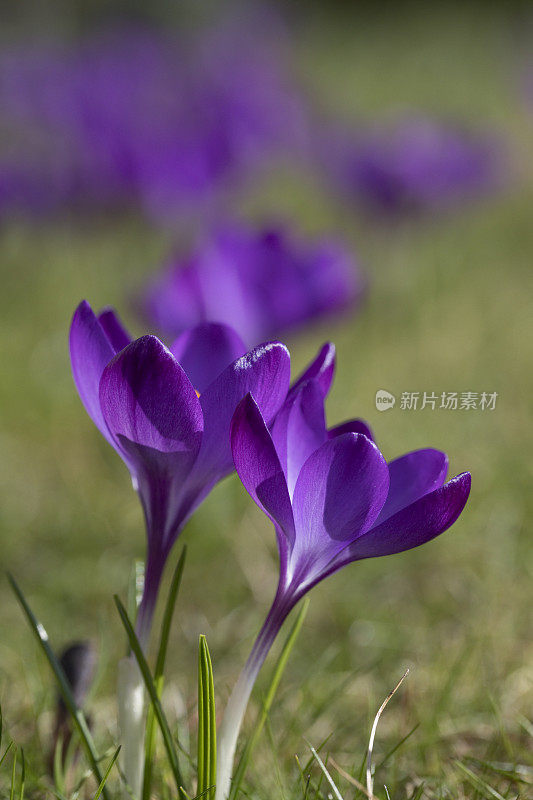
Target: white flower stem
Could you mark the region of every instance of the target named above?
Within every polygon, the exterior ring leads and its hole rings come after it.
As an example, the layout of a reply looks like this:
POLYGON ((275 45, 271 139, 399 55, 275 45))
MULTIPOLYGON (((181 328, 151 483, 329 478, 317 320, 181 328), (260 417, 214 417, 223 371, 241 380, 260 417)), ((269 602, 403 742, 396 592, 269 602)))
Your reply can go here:
POLYGON ((250 696, 256 679, 263 663, 292 605, 281 602, 281 597, 277 595, 263 626, 257 637, 249 657, 239 677, 230 697, 224 713, 224 718, 217 737, 217 767, 215 800, 228 800, 230 792, 234 757, 240 730, 250 696))
MULTIPOLYGON (((120 761, 126 784, 123 795, 125 800, 131 800, 131 794, 135 798, 140 798, 142 793, 146 718, 146 701, 144 680, 134 654, 130 653, 127 657, 121 660, 118 665, 118 722, 121 746, 120 761)), ((151 596, 147 595, 145 582, 143 597, 136 620, 136 634, 143 652, 147 651, 155 602, 151 596)))
POLYGON ((223 721, 218 735, 217 750, 217 771, 215 800, 227 800, 230 789, 234 757, 239 733, 249 699, 259 668, 255 670, 247 669, 248 662, 240 676, 233 690, 225 710, 223 721))
MULTIPOLYGON (((140 798, 142 789, 144 757, 145 712, 144 682, 135 657, 132 653, 118 663, 118 722, 120 731, 121 751, 121 765, 126 781, 135 798, 140 798)), ((124 798, 130 800, 130 793, 124 787, 124 798)))

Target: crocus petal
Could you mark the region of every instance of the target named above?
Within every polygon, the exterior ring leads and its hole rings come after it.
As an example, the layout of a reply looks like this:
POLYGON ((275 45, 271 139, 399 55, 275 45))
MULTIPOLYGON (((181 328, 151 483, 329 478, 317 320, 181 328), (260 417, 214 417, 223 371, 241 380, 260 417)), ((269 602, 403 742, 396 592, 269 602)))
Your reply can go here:
POLYGON ((116 354, 129 344, 133 340, 124 327, 113 309, 109 308, 99 312, 97 319, 109 340, 116 354))
POLYGON ((112 440, 102 414, 99 398, 99 385, 102 374, 106 366, 115 355, 115 351, 87 301, 82 301, 74 313, 70 329, 70 352, 73 376, 76 387, 87 412, 104 437, 112 444, 112 440))
POLYGON ((328 438, 332 439, 342 434, 352 432, 362 434, 372 441, 376 441, 371 429, 366 422, 360 419, 353 419, 340 424, 328 430, 328 438))
POLYGON ((389 463, 390 487, 386 502, 376 522, 377 525, 411 504, 426 494, 442 486, 445 480, 448 467, 448 460, 446 454, 440 451, 428 448, 409 453, 389 463))
POLYGON ((105 369, 100 382, 100 402, 103 416, 116 443, 121 446, 120 436, 134 443, 162 452, 198 451, 202 427, 202 413, 196 393, 186 374, 167 348, 155 336, 144 336, 130 344, 115 357, 105 369))
POLYGON ((325 397, 328 393, 333 380, 335 368, 335 346, 331 343, 325 343, 315 358, 301 375, 300 375, 291 388, 291 392, 295 391, 300 385, 312 379, 316 379, 325 397))
POLYGON ((238 405, 231 423, 231 447, 236 470, 245 488, 255 502, 269 517, 273 522, 279 526, 291 541, 294 539, 294 526, 292 510, 286 480, 270 434, 263 418, 252 396, 248 394, 238 405))
POLYGON ((446 530, 457 520, 465 505, 469 495, 471 484, 471 474, 467 472, 457 476, 441 487, 425 495, 414 503, 398 512, 357 539, 342 553, 336 568, 355 560, 394 554, 416 547, 434 538, 446 530))
POLYGON ((165 452, 134 442, 119 434, 118 438, 126 461, 135 477, 134 484, 139 494, 145 514, 150 555, 164 561, 182 526, 188 516, 187 498, 184 494, 184 486, 197 454, 197 448, 172 452, 165 452))
POLYGON ((386 462, 377 447, 363 435, 348 433, 325 442, 304 464, 296 484, 293 500, 293 509, 296 532, 295 544, 291 556, 291 566, 294 571, 304 566, 305 575, 300 577, 300 582, 310 578, 330 561, 348 542, 368 529, 376 519, 386 499, 389 486, 389 475, 386 462))
POLYGON ((226 367, 246 353, 247 348, 238 334, 228 325, 216 323, 203 323, 191 329, 184 331, 172 345, 171 351, 183 368, 197 391, 201 393, 219 376, 226 367))
POLYGON ((266 423, 270 423, 286 398, 290 377, 290 358, 287 348, 280 343, 272 342, 255 348, 226 368, 207 388, 199 397, 204 417, 204 429, 201 448, 194 470, 194 479, 204 481, 214 476, 218 479, 222 477, 233 469, 230 441, 230 423, 234 412, 241 399, 249 392, 253 395, 266 423))
POLYGON ((297 391, 291 392, 283 406, 276 416, 272 430, 272 439, 286 478, 291 498, 301 468, 309 456, 325 442, 327 437, 324 407, 324 396, 317 380, 311 380, 300 385, 297 391))

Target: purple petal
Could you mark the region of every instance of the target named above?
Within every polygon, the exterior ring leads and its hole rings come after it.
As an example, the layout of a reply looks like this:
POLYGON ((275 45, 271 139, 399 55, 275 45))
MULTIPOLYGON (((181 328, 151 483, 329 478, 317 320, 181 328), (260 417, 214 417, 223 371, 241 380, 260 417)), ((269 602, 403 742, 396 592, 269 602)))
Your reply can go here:
POLYGON ((335 368, 335 346, 331 343, 325 343, 322 347, 317 355, 307 368, 297 379, 291 388, 291 392, 295 391, 300 385, 312 379, 316 379, 325 397, 328 394, 333 380, 335 368))
POLYGON ((336 568, 355 560, 394 554, 419 546, 441 534, 455 522, 463 510, 469 495, 471 484, 471 474, 467 472, 457 476, 441 487, 426 495, 370 530, 355 541, 342 553, 336 568))
POLYGON ((324 407, 324 396, 317 380, 311 380, 300 385, 297 391, 292 391, 280 411, 276 416, 272 430, 272 438, 281 464, 286 477, 290 496, 292 497, 298 476, 303 465, 309 456, 325 442, 327 437, 324 407))
POLYGON ((82 301, 74 313, 70 329, 70 353, 73 376, 76 387, 87 412, 104 437, 112 444, 112 440, 102 414, 99 398, 99 385, 102 374, 106 366, 115 355, 115 351, 87 301, 82 301))
POLYGON ((352 432, 362 434, 375 443, 375 438, 371 429, 366 422, 360 419, 353 419, 340 424, 328 430, 328 438, 332 439, 342 434, 352 432))
POLYGON ((291 542, 294 538, 294 526, 292 510, 286 480, 273 442, 264 420, 252 396, 248 394, 238 405, 231 423, 231 447, 236 470, 245 488, 257 505, 268 515, 270 519, 282 529, 291 542))
POLYGON ((199 397, 204 417, 204 429, 201 448, 195 468, 195 476, 203 481, 214 476, 219 479, 232 470, 233 466, 230 444, 230 425, 233 414, 239 402, 249 392, 253 395, 266 423, 270 423, 286 398, 290 377, 290 358, 287 347, 274 341, 255 348, 226 368, 207 388, 199 397))
POLYGON ((390 486, 388 497, 375 524, 379 524, 428 493, 442 486, 446 477, 448 466, 448 460, 446 454, 440 451, 428 448, 409 453, 389 463, 390 486))
POLYGON ((198 450, 202 427, 202 412, 196 393, 184 371, 166 347, 155 336, 144 336, 133 342, 120 352, 105 369, 100 382, 100 402, 104 418, 113 437, 120 447, 122 436, 135 444, 166 453, 198 450))
POLYGON ((185 489, 186 481, 196 458, 198 448, 193 446, 188 449, 175 452, 166 452, 134 442, 119 433, 118 437, 125 460, 135 477, 135 486, 140 496, 145 515, 149 550, 167 555, 182 526, 188 517, 190 509, 185 489))
POLYGON ((377 517, 386 499, 389 486, 389 475, 386 462, 377 447, 365 436, 348 433, 325 442, 305 463, 300 473, 294 493, 293 508, 296 532, 295 544, 291 556, 292 570, 304 569, 304 573, 298 581, 308 580, 327 564, 348 543, 370 527, 377 517))
POLYGON ((116 354, 125 347, 132 341, 131 337, 122 324, 113 309, 109 308, 99 312, 97 319, 109 340, 116 354))
POLYGON ((247 348, 237 333, 227 325, 216 323, 204 323, 183 332, 173 344, 171 348, 172 353, 183 368, 197 391, 201 393, 219 376, 226 367, 246 353, 247 348))

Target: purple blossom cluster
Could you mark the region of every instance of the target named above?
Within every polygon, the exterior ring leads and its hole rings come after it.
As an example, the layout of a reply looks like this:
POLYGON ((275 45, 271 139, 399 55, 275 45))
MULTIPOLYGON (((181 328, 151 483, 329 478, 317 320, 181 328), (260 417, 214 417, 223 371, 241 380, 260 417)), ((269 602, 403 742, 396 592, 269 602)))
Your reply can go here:
POLYGON ((190 214, 191 209, 220 210, 230 188, 250 185, 259 167, 275 154, 285 153, 304 162, 316 173, 323 166, 334 191, 357 199, 379 211, 436 210, 493 187, 497 156, 490 140, 451 124, 414 113, 391 126, 364 126, 332 135, 324 131, 304 97, 297 92, 280 43, 284 27, 265 12, 242 21, 227 19, 216 28, 188 38, 140 26, 118 27, 75 42, 29 41, 3 45, 0 57, 0 214, 34 214, 76 208, 108 208, 133 204, 154 219, 175 224, 177 217, 190 214), (320 142, 320 155, 313 159, 312 138, 320 142))
POLYGON ((144 28, 119 28, 73 43, 21 43, 4 48, 0 57, 0 123, 2 131, 0 154, 0 214, 11 212, 44 212, 75 207, 107 207, 138 203, 151 217, 172 219, 192 206, 212 203, 216 193, 247 177, 250 170, 277 149, 301 144, 303 118, 299 100, 289 85, 271 44, 254 47, 252 39, 240 36, 239 27, 227 28, 201 37, 194 43, 144 28))

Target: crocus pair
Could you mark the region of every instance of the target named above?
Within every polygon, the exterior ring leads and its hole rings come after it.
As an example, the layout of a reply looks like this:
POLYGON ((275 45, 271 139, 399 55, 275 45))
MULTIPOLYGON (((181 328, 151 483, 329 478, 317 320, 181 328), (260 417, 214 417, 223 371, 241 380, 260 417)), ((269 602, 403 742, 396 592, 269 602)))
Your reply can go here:
POLYGON ((246 490, 275 526, 279 553, 279 580, 275 599, 227 705, 219 740, 216 800, 226 800, 229 792, 232 765, 239 729, 254 682, 274 640, 291 609, 314 585, 351 562, 367 558, 395 554, 418 546, 437 536, 453 524, 463 509, 470 491, 470 473, 464 473, 445 483, 447 460, 445 453, 432 449, 417 450, 388 463, 374 442, 369 427, 360 420, 353 420, 327 430, 323 403, 333 376, 333 354, 330 350, 330 368, 301 381, 290 393, 270 428, 251 394, 242 400, 232 420, 231 443, 236 470, 246 490))
MULTIPOLYGON (((261 345, 247 352, 241 338, 226 325, 207 323, 185 331, 168 350, 154 335, 132 341, 111 310, 96 316, 86 302, 79 305, 71 325, 70 344, 74 378, 82 401, 98 428, 127 464, 144 509, 148 539, 145 587, 136 628, 145 647, 162 572, 169 552, 182 527, 216 482, 235 468, 246 490, 275 525, 280 559, 280 573, 276 596, 227 706, 219 738, 216 799, 227 800, 234 754, 240 726, 255 679, 288 613, 313 586, 352 561, 397 553, 423 544, 446 530, 460 515, 470 492, 470 473, 462 473, 445 484, 447 457, 433 448, 416 451, 387 464, 365 422, 355 419, 328 430, 323 407, 333 379, 335 364, 334 346, 326 344, 290 389, 290 354, 279 341, 261 345)), ((139 786, 142 745, 142 704, 129 728, 133 732, 131 773, 139 786)), ((143 690, 139 677, 129 675, 130 697, 143 690)))
POLYGON ((142 302, 146 315, 157 328, 166 334, 176 336, 186 328, 205 320, 214 320, 232 325, 250 345, 270 337, 277 336, 317 319, 353 308, 363 289, 363 281, 351 256, 342 244, 329 238, 307 242, 279 226, 254 228, 234 223, 220 226, 204 237, 188 252, 178 257, 149 286, 142 302))

